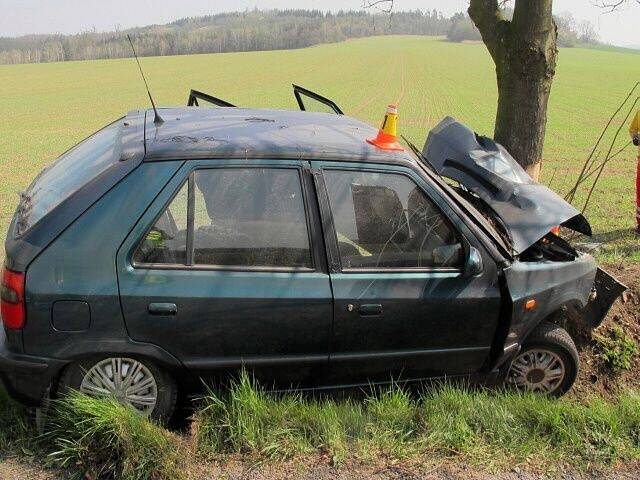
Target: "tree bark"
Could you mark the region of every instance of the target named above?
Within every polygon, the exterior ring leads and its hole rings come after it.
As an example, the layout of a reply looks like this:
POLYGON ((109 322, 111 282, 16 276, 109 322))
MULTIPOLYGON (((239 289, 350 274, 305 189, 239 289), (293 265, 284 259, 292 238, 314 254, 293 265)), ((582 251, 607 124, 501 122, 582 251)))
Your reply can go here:
POLYGON ((538 179, 546 126, 548 101, 557 60, 557 30, 552 14, 552 0, 516 0, 513 18, 510 22, 501 15, 497 0, 471 0, 468 13, 480 31, 484 42, 495 64, 498 90, 498 102, 495 125, 494 138, 506 148, 534 179, 538 179))

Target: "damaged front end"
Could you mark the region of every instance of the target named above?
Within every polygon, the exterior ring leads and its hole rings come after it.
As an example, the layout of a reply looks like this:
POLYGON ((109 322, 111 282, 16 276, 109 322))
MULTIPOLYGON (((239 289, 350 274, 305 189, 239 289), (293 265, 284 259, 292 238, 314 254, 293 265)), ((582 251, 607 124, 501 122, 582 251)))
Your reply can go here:
POLYGON ((569 309, 580 314, 586 326, 593 328, 601 323, 614 302, 626 287, 596 265, 595 261, 590 255, 578 251, 568 242, 551 231, 559 225, 585 235, 591 235, 591 228, 585 217, 575 208, 547 187, 534 181, 503 147, 491 139, 477 134, 451 117, 446 117, 430 132, 422 152, 423 157, 437 173, 458 183, 458 193, 475 206, 495 226, 501 237, 511 248, 512 262, 503 268, 504 287, 509 301, 508 324, 503 326, 504 347, 496 356, 506 359, 517 352, 524 339, 540 322, 561 309, 569 309))

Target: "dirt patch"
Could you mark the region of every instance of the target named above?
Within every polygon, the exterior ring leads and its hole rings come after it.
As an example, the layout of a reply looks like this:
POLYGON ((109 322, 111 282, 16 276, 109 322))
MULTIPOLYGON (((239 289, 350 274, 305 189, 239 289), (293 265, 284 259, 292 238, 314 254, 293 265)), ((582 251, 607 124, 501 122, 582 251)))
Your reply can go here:
POLYGON ((0 480, 64 480, 70 477, 60 471, 45 469, 43 466, 14 458, 0 458, 0 480))
MULTIPOLYGON (((630 369, 615 373, 608 367, 597 347, 592 334, 586 333, 576 339, 581 358, 581 369, 578 379, 570 394, 578 399, 588 394, 596 393, 608 398, 613 398, 623 390, 630 388, 640 390, 640 355, 635 355, 630 369)), ((605 334, 616 325, 634 339, 640 347, 640 264, 609 264, 602 267, 629 287, 621 299, 616 301, 602 325, 594 330, 595 334, 605 334)))
POLYGON ((436 480, 464 479, 469 480, 531 480, 543 478, 557 478, 565 480, 629 480, 638 478, 640 471, 640 464, 628 464, 615 468, 580 472, 558 465, 556 469, 543 472, 517 466, 506 472, 495 472, 464 464, 455 460, 446 459, 436 462, 412 461, 414 462, 365 463, 351 462, 338 466, 331 465, 327 458, 319 455, 300 458, 284 462, 252 463, 240 457, 228 458, 223 464, 205 463, 199 465, 194 472, 194 478, 198 480, 221 478, 232 480, 281 480, 290 479, 313 480, 349 480, 355 478, 364 478, 376 480, 411 480, 415 479, 436 480))

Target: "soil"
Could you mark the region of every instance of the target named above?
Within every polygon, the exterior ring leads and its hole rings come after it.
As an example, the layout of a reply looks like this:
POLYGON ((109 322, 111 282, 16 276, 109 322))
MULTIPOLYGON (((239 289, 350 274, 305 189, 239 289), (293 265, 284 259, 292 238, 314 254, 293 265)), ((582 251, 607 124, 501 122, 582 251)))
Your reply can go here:
POLYGON ((608 264, 601 266, 623 283, 628 286, 628 290, 614 304, 602 325, 591 332, 583 332, 575 338, 580 355, 581 362, 579 376, 571 391, 570 395, 575 398, 583 398, 592 394, 597 394, 606 398, 615 398, 622 390, 629 389, 640 390, 640 355, 635 355, 631 369, 617 372, 611 370, 603 359, 593 339, 593 334, 605 334, 615 325, 619 326, 636 341, 640 348, 640 264, 625 265, 621 264, 608 264))
POLYGON ((359 464, 355 463, 333 467, 321 457, 300 458, 293 461, 253 465, 241 460, 231 460, 222 465, 202 465, 203 471, 196 474, 195 480, 211 480, 221 478, 232 480, 282 480, 289 479, 312 480, 348 480, 352 479, 395 480, 451 480, 455 479, 476 480, 531 480, 545 478, 555 478, 565 480, 626 480, 637 479, 640 474, 640 465, 626 465, 619 469, 597 470, 582 472, 558 468, 555 472, 532 472, 516 467, 507 472, 498 472, 486 471, 451 460, 446 460, 436 463, 420 463, 398 462, 374 464, 359 464))

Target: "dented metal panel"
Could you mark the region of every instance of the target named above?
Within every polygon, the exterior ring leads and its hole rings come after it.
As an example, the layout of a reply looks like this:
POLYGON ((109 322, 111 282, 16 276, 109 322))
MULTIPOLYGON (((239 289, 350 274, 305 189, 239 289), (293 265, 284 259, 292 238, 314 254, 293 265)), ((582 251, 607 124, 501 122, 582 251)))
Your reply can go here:
POLYGON ((591 236, 591 229, 587 221, 581 213, 551 190, 545 186, 533 181, 525 171, 501 145, 486 137, 479 136, 467 127, 450 117, 446 117, 430 132, 422 152, 439 174, 457 181, 487 203, 501 219, 510 234, 515 254, 521 253, 548 233, 554 226, 561 225, 591 236))
POLYGON ((588 303, 597 269, 595 261, 590 255, 580 253, 574 261, 566 262, 549 261, 531 262, 525 262, 517 261, 503 270, 510 302, 510 322, 504 344, 504 352, 513 351, 540 322, 564 306, 570 306, 582 310, 588 303), (528 300, 535 300, 536 308, 528 309, 524 306, 528 300))

